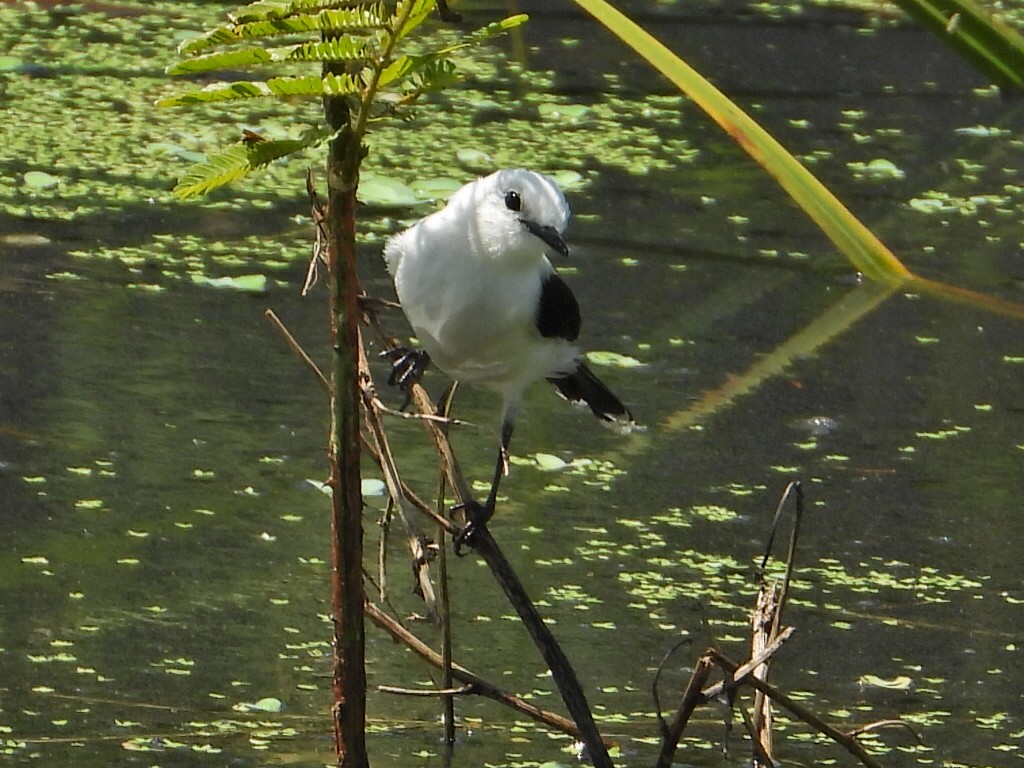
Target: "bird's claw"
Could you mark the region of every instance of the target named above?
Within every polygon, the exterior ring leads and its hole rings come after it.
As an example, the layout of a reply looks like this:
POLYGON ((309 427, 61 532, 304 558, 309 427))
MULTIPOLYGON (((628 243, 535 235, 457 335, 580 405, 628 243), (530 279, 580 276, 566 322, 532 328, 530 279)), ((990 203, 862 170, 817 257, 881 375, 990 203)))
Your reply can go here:
POLYGON ((453 536, 453 545, 454 553, 459 557, 464 556, 463 547, 468 546, 473 549, 475 535, 480 529, 485 529, 487 523, 494 513, 494 506, 487 506, 470 499, 453 507, 453 511, 461 510, 466 521, 465 525, 453 536))
POLYGON ((415 350, 401 346, 383 352, 379 355, 392 363, 392 371, 388 379, 388 385, 397 386, 404 390, 408 390, 413 385, 419 382, 429 364, 429 354, 424 350, 415 350))

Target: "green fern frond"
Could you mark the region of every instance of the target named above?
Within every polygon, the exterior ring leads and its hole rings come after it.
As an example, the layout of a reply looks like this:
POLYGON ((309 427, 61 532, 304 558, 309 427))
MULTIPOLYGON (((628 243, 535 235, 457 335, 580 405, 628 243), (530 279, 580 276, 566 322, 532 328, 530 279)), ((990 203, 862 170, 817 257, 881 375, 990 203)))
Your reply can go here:
POLYGON ((489 38, 507 31, 527 21, 529 17, 523 13, 487 25, 468 36, 464 41, 431 54, 414 56, 410 55, 399 56, 382 71, 379 82, 381 88, 406 78, 429 65, 433 65, 433 69, 425 75, 430 85, 424 89, 424 81, 414 84, 413 90, 437 90, 457 81, 455 74, 455 64, 447 60, 447 54, 479 44, 489 38), (442 60, 448 63, 441 64, 442 60))
POLYGON ((428 92, 441 90, 450 87, 459 81, 460 77, 457 72, 455 63, 447 58, 431 59, 414 72, 410 80, 409 92, 415 96, 428 92))
POLYGON ((325 32, 335 34, 363 33, 386 28, 389 14, 384 3, 372 3, 356 7, 321 11, 315 15, 301 15, 257 21, 240 24, 230 24, 217 27, 197 37, 184 41, 178 48, 180 54, 194 54, 212 47, 231 44, 245 41, 292 34, 307 34, 311 32, 325 32))
POLYGON ((181 177, 174 189, 174 195, 181 199, 205 194, 240 178, 252 170, 253 166, 249 160, 248 151, 245 146, 235 145, 210 158, 204 163, 193 166, 181 177))
POLYGON ((181 106, 277 96, 341 96, 359 93, 363 87, 362 81, 357 77, 345 74, 329 74, 322 76, 302 76, 273 78, 266 81, 239 81, 226 84, 215 84, 201 90, 183 93, 161 99, 156 102, 157 107, 181 106))
POLYGON ((218 52, 180 61, 167 67, 165 71, 167 75, 179 75, 226 69, 234 69, 265 64, 274 61, 273 55, 270 49, 252 47, 231 51, 218 52))
POLYGON ((408 105, 426 92, 441 90, 458 81, 455 64, 447 55, 514 28, 528 19, 520 14, 483 27, 455 44, 420 55, 401 54, 394 49, 399 40, 421 25, 437 6, 437 0, 393 0, 370 2, 347 0, 260 0, 228 14, 230 21, 182 44, 178 51, 187 59, 168 68, 168 74, 182 74, 277 64, 339 62, 355 66, 337 67, 345 72, 214 83, 204 88, 165 97, 156 103, 160 108, 272 97, 351 97, 353 121, 338 130, 315 129, 296 139, 273 141, 253 140, 232 146, 187 170, 174 191, 181 198, 204 194, 236 180, 261 167, 338 135, 340 130, 350 131, 358 144, 374 114, 391 114, 396 106, 408 105), (277 46, 235 45, 285 35, 299 38, 277 46), (387 112, 380 112, 375 102, 378 97, 390 104, 387 112), (226 51, 206 51, 217 46, 233 46, 226 51))
POLYGON ((179 180, 173 191, 178 198, 183 199, 206 194, 273 162, 311 147, 317 146, 336 135, 332 131, 322 128, 313 128, 295 139, 273 140, 236 144, 202 162, 191 166, 179 180))
POLYGON ((382 71, 379 79, 378 86, 383 88, 394 82, 407 76, 414 71, 433 59, 435 57, 429 56, 417 56, 403 55, 398 57, 382 71))
POLYGON ((375 53, 380 43, 379 40, 345 37, 331 39, 326 41, 304 43, 293 47, 283 60, 297 62, 363 61, 369 60, 375 53))
POLYGON ((493 37, 506 32, 527 22, 530 17, 526 14, 517 14, 495 22, 490 23, 470 33, 463 41, 440 52, 446 54, 459 49, 479 44, 493 37))
POLYGON ((227 14, 229 19, 236 24, 287 17, 301 13, 307 13, 330 9, 348 8, 368 4, 363 0, 262 0, 239 8, 227 14))
POLYGON ((310 42, 272 48, 251 47, 202 55, 181 61, 168 67, 166 71, 168 75, 179 75, 226 69, 235 69, 279 62, 369 61, 376 49, 377 41, 354 37, 344 37, 321 42, 310 42))
POLYGON ((401 28, 396 30, 396 40, 400 40, 421 25, 436 6, 436 0, 400 0, 392 15, 392 29, 399 19, 406 18, 401 28), (410 2, 413 6, 405 18, 406 7, 410 2))

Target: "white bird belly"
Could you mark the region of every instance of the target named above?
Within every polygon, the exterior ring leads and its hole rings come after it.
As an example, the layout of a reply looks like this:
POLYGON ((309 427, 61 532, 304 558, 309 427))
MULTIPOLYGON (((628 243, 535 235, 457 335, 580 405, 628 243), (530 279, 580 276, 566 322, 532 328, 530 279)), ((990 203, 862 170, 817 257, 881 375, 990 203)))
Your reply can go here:
POLYGON ((578 351, 564 339, 541 337, 535 321, 541 286, 541 274, 535 269, 526 271, 512 270, 469 256, 462 258, 450 252, 446 259, 425 258, 422 249, 413 256, 394 254, 393 265, 397 294, 412 328, 435 364, 452 378, 488 386, 514 397, 533 381, 573 370, 578 351))

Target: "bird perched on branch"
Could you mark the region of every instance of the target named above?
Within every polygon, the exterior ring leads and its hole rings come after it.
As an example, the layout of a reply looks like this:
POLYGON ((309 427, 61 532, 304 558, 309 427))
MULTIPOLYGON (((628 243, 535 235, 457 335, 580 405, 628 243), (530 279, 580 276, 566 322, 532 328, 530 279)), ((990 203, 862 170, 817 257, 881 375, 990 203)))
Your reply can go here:
POLYGON ((423 349, 400 348, 388 354, 395 367, 390 381, 404 386, 419 378, 431 360, 453 380, 486 386, 503 396, 500 448, 491 489, 485 503, 466 502, 467 530, 485 523, 493 513, 499 482, 507 467, 507 451, 525 390, 538 379, 547 379, 566 400, 585 403, 604 424, 626 433, 635 425, 631 413, 583 362, 580 351, 573 344, 581 329, 580 308, 571 290, 555 272, 547 254, 565 258, 570 253, 563 237, 571 212, 560 189, 550 177, 521 169, 504 169, 460 187, 441 210, 426 217, 388 241, 383 252, 405 314, 423 349))

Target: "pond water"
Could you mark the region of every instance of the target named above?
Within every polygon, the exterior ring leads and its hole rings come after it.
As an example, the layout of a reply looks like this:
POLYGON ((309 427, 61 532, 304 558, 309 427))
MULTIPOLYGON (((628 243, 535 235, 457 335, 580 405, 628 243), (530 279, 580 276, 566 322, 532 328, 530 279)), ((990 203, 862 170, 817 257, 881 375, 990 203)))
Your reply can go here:
MULTIPOLYGON (((870 740, 885 766, 1001 766, 1019 763, 1024 733, 1020 493, 1024 462, 1024 339, 1019 322, 972 307, 865 286, 771 181, 703 116, 569 5, 521 4, 535 16, 521 36, 498 43, 524 56, 525 67, 485 51, 466 65, 467 83, 422 108, 412 123, 379 131, 366 169, 385 181, 467 180, 492 165, 521 164, 562 175, 575 213, 567 278, 584 308, 583 345, 620 356, 600 372, 648 428, 630 439, 610 434, 542 389, 531 392, 513 444, 514 464, 493 529, 576 667, 604 732, 621 744, 616 765, 650 766, 658 746, 650 683, 663 654, 682 637, 691 637, 664 670, 661 699, 673 708, 690 667, 707 644, 744 659, 755 572, 781 489, 799 477, 808 496, 793 597, 785 618, 798 632, 777 658, 771 678, 841 728, 900 716, 924 733, 923 747, 897 729, 870 740)), ((270 306, 320 362, 326 360, 323 293, 299 297, 310 240, 300 163, 274 170, 204 201, 180 203, 168 191, 189 162, 252 125, 273 136, 315 117, 315 107, 155 112, 174 42, 223 13, 222 3, 105 4, 82 8, 0 3, 0 102, 5 110, 0 176, 0 764, 312 766, 331 762, 327 500, 316 485, 325 476, 323 393, 262 317, 270 306), (264 293, 215 288, 206 278, 263 274, 264 293)), ((734 96, 823 179, 915 272, 1024 303, 1024 149, 1021 101, 1003 99, 935 40, 880 11, 632 2, 642 23, 734 96)), ((471 556, 453 563, 456 661, 511 691, 561 712, 544 666, 483 565, 471 556)), ((454 765, 522 766, 571 761, 569 738, 534 727, 487 700, 459 699, 463 725, 454 765)), ((370 693, 373 765, 441 765, 437 702, 370 693)), ((497 412, 487 393, 460 391, 455 442, 464 469, 481 480, 489 474, 497 412)), ((749 754, 737 729, 724 756, 721 710, 699 711, 676 757, 680 765, 741 765, 749 754)), ((383 237, 431 209, 369 206, 362 213, 365 287, 390 296, 379 251, 383 237)), ((373 628, 368 629, 370 685, 429 686, 431 672, 373 628)), ((783 717, 776 750, 786 764, 851 764, 847 755, 783 717)), ((415 423, 391 424, 406 480, 431 497, 436 462, 415 423)), ((389 579, 401 613, 418 611, 397 534, 389 579)), ((368 495, 367 550, 375 550, 382 498, 368 495)), ((478 3, 468 15, 482 24, 506 9, 478 3)), ((434 645, 437 632, 421 622, 413 628, 434 645)))

